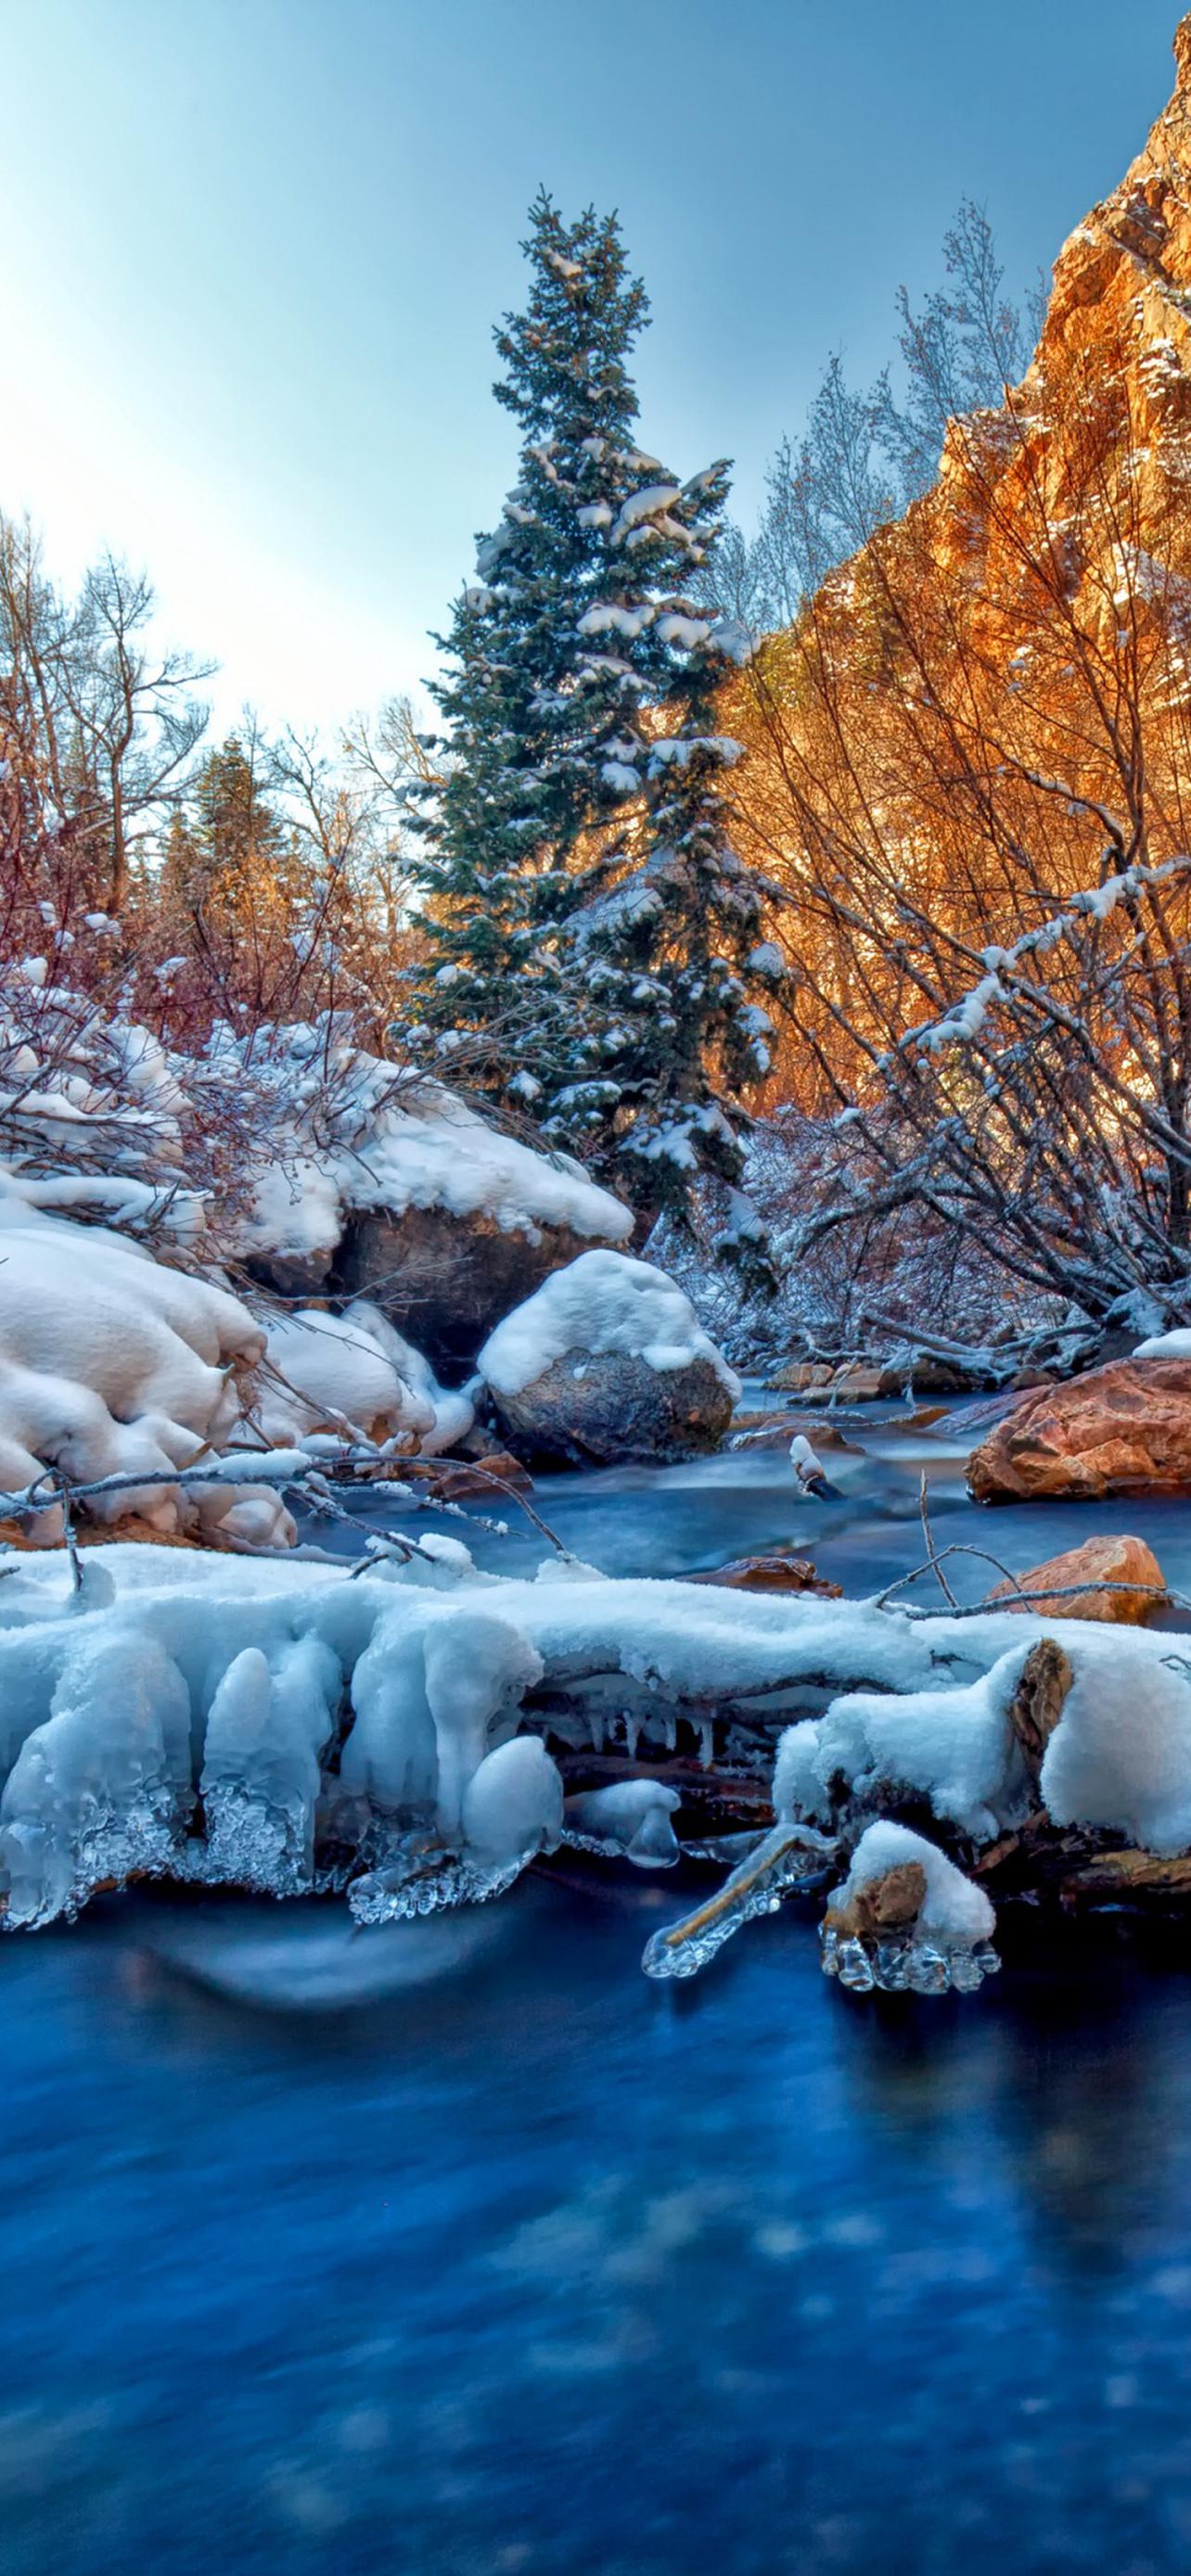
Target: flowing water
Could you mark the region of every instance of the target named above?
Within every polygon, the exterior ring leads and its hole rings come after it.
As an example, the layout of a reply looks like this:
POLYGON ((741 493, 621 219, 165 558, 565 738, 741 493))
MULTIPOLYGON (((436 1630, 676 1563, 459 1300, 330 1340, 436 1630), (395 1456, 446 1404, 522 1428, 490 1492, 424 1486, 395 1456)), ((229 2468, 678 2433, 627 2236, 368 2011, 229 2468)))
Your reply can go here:
MULTIPOLYGON (((1182 2571, 1191 2545, 1191 1948, 1115 1918, 1035 1945, 1028 1915, 1009 1931, 1003 1975, 971 2000, 851 1999, 819 1976, 812 1914, 795 1903, 742 1935, 692 1988, 656 1987, 638 1974, 643 1942, 682 1902, 674 1873, 655 1881, 574 1863, 482 1910, 353 1935, 337 1905, 105 1898, 74 1929, 0 1942, 0 2568, 5 2576, 208 2576, 520 2576, 852 2576, 852 2571, 1182 2571)), ((612 1572, 669 1574, 791 1539, 851 1590, 870 1592, 919 1560, 917 1474, 928 1464, 936 1539, 975 1541, 1018 1570, 1096 1528, 1132 1526, 1150 1538, 1172 1581, 1191 1587, 1191 1513, 1179 1505, 976 1513, 963 1502, 957 1439, 862 1424, 862 1453, 826 1457, 840 1500, 799 1502, 780 1455, 554 1481, 537 1499, 569 1546, 612 1572)), ((540 1540, 477 1538, 486 1564, 532 1563, 540 1540)), ((971 1598, 987 1570, 958 1559, 971 1598)))

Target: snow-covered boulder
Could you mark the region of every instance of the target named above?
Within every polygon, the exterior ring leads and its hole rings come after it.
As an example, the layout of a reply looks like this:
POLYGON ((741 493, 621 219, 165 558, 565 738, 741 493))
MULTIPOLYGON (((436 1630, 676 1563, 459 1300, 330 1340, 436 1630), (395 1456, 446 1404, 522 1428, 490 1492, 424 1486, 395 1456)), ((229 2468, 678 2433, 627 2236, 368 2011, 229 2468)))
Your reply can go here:
POLYGON ((483 1347, 477 1364, 509 1448, 532 1463, 606 1463, 628 1459, 675 1458, 718 1447, 730 1421, 741 1384, 703 1330, 686 1294, 662 1272, 609 1250, 583 1254, 501 1322, 483 1347))
POLYGON ((497 1130, 437 1081, 401 1079, 393 1067, 353 1049, 339 1048, 324 1079, 321 1058, 304 1086, 299 1030, 294 1030, 290 1079, 296 1102, 290 1133, 272 1134, 270 1158, 253 1177, 250 1206, 238 1223, 234 1249, 260 1281, 284 1295, 336 1294, 368 1300, 448 1378, 465 1373, 497 1319, 591 1243, 624 1244, 632 1233, 632 1215, 567 1156, 550 1157, 497 1130), (300 1110, 303 1088, 313 1088, 309 1122, 300 1110))
MULTIPOLYGON (((0 1192, 0 1496, 21 1494, 50 1468, 80 1486, 111 1476, 154 1476, 167 1480, 91 1500, 90 1517, 109 1523, 134 1514, 164 1535, 193 1528, 262 1540, 291 1539, 294 1526, 273 1494, 224 1484, 199 1499, 169 1481, 208 1448, 222 1449, 240 1410, 241 1389, 264 1348, 264 1332, 240 1301, 216 1285, 167 1268, 125 1237, 46 1214, 26 1201, 18 1185, 8 1179, 0 1192)), ((61 1510, 52 1503, 27 1529, 35 1539, 51 1542, 61 1533, 61 1510)))

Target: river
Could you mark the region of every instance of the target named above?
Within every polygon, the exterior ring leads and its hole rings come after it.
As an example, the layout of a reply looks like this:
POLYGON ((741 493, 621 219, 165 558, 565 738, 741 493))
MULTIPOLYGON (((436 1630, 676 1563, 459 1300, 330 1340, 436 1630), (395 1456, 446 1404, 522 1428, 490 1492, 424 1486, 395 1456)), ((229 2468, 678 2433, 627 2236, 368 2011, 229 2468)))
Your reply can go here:
MULTIPOLYGON (((0 1942, 0 2278, 0 2564, 6 2576, 209 2576, 702 2576, 871 2576, 871 2571, 1176 2571, 1191 2560, 1191 1947, 1116 1918, 1035 1944, 1028 1914, 1007 1930, 1004 1973, 973 2000, 851 1999, 819 1976, 810 1908, 754 1925, 691 1988, 656 1987, 637 1973, 644 1938, 678 1906, 675 1881, 577 1868, 470 1913, 353 1936, 339 1908, 155 1896, 101 1900, 74 1929, 0 1942)), ((937 1539, 976 1540, 1018 1569, 1095 1527, 1136 1527, 1191 1589, 1191 1513, 1177 1504, 979 1514, 963 1501, 958 1441, 857 1421, 862 1452, 827 1458, 839 1502, 798 1502, 781 1456, 555 1480, 537 1499, 568 1544, 610 1572, 669 1573, 792 1539, 849 1589, 870 1591, 918 1560, 917 1473, 928 1464, 937 1539)), ((483 1561, 522 1567, 540 1540, 476 1538, 483 1561)))

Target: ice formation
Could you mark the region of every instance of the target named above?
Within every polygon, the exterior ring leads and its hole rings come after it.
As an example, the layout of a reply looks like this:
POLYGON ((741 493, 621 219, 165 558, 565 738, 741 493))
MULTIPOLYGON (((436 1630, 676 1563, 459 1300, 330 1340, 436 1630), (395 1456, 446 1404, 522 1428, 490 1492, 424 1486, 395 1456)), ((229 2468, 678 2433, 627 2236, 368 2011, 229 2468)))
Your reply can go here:
POLYGON ((938 1994, 948 1990, 973 1991, 999 1964, 990 1945, 996 1918, 987 1896, 930 1841, 894 1821, 884 1819, 869 1825, 855 1848, 847 1878, 835 1897, 820 1934, 823 1970, 854 1991, 888 1990, 938 1994), (911 1912, 912 1898, 894 1911, 894 1920, 863 1930, 848 1917, 855 1914, 857 1901, 898 1873, 913 1874, 925 1893, 911 1912))
POLYGON ((681 1851, 671 1818, 681 1803, 679 1793, 656 1779, 634 1778, 568 1797, 565 1812, 565 1840, 578 1847, 598 1853, 621 1852, 638 1867, 654 1868, 674 1865, 681 1851))
MULTIPOLYGON (((1171 1637, 1000 1611, 915 1618, 862 1603, 712 1590, 673 1581, 613 1581, 553 1559, 533 1581, 479 1576, 459 1541, 429 1539, 418 1556, 356 1570, 302 1561, 191 1554, 114 1544, 89 1551, 79 1592, 61 1555, 9 1557, 0 1587, 0 1877, 9 1925, 36 1925, 73 1910, 96 1886, 146 1874, 294 1891, 320 1884, 345 1888, 358 1921, 379 1921, 493 1895, 558 1836, 654 1866, 673 1857, 675 1790, 644 1777, 563 1799, 558 1769, 544 1744, 672 1748, 678 1729, 705 1738, 712 1708, 726 1758, 762 1770, 777 1745, 772 1832, 722 1848, 736 1866, 724 1887, 650 1943, 650 1974, 690 1975, 739 1924, 771 1909, 787 1890, 841 1877, 850 1841, 889 1783, 932 1805, 945 1838, 985 1844, 1040 1795, 1053 1823, 1107 1826, 1162 1854, 1191 1846, 1191 1684, 1171 1637), (1043 1635, 1060 1642, 1075 1675, 1035 1784, 1027 1783, 1008 1711, 1026 1652, 1043 1635)), ((986 1905, 934 1845, 913 1846, 926 1880, 918 1915, 847 1955, 858 1983, 966 1984, 986 1972, 986 1905)), ((869 1824, 835 1904, 846 1908, 869 1873, 905 1862, 901 1826, 869 1824)), ((267 1467, 283 1478, 302 1458, 281 1453, 267 1467)), ((211 1469, 233 1490, 234 1460, 211 1469)))
POLYGON ((778 1823, 768 1834, 758 1837, 752 1850, 737 1864, 717 1894, 680 1921, 656 1932, 647 1943, 641 1963, 646 1974, 655 1979, 687 1979, 700 1971, 730 1937, 756 1916, 778 1912, 784 1893, 820 1885, 829 1867, 833 1846, 809 1830, 778 1823))
POLYGON ((530 1298, 497 1325, 478 1356, 478 1373, 499 1395, 516 1396, 568 1352, 638 1356, 659 1373, 681 1369, 700 1358, 709 1362, 736 1402, 741 1384, 701 1326, 692 1305, 678 1284, 650 1265, 611 1251, 589 1251, 550 1277, 530 1298))

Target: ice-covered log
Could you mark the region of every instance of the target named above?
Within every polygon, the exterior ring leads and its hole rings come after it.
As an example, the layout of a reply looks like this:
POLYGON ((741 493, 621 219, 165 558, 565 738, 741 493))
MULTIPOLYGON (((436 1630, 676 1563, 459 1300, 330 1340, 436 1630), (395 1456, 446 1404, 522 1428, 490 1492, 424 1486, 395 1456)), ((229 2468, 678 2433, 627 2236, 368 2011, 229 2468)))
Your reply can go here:
POLYGON ((696 1738, 772 1791, 789 1843, 849 1851, 872 1814, 936 1823, 943 1851, 980 1870, 982 1853, 1048 1851, 1069 1872, 1112 1838, 1171 1861, 1191 1848, 1191 1683, 1170 1637, 999 1613, 921 1618, 863 1603, 734 1593, 673 1582, 613 1582, 553 1558, 532 1581, 480 1577, 460 1542, 441 1538, 354 1576, 347 1568, 108 1546, 92 1551, 77 1595, 63 1559, 16 1559, 0 1590, 0 1846, 10 1922, 49 1920, 97 1883, 145 1870, 292 1890, 389 1868, 444 1885, 443 1866, 466 1873, 481 1846, 479 1781, 501 1778, 500 1749, 522 1745, 505 1770, 528 1780, 540 1743, 566 1757, 615 1739, 645 1753, 659 1777, 573 1806, 563 1828, 654 1863, 668 1856, 676 1796, 663 1767, 673 1747, 687 1805, 696 1738), (1058 1706, 1064 1660, 1072 1680, 1058 1706))

